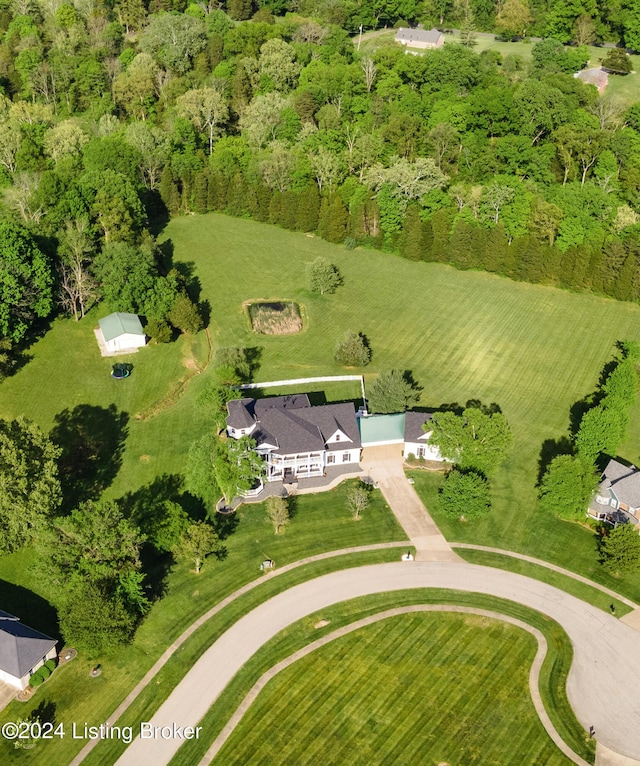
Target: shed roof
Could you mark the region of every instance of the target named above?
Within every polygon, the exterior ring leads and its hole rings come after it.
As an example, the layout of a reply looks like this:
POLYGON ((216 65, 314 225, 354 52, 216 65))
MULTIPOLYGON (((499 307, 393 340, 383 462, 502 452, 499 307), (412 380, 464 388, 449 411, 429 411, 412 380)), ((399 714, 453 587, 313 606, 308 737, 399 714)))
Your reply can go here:
POLYGON ((21 623, 19 618, 0 610, 0 669, 17 678, 23 678, 33 667, 39 661, 56 645, 57 641, 21 623))
POLYGON ((382 442, 395 442, 400 443, 404 441, 405 413, 394 413, 396 414, 378 415, 372 415, 360 417, 358 422, 359 426, 362 445, 365 446, 382 442))
POLYGON ((124 334, 131 334, 144 336, 144 332, 138 316, 134 314, 121 312, 115 312, 99 320, 99 324, 105 341, 109 341, 124 334))

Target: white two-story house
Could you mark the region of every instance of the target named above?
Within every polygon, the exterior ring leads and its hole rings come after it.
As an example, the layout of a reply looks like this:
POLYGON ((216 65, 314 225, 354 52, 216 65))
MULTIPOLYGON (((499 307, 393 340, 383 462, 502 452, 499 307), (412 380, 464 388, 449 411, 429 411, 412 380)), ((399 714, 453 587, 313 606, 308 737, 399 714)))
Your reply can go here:
POLYGON ((265 458, 266 466, 266 482, 281 481, 291 483, 301 478, 322 477, 330 467, 360 463, 361 441, 353 403, 327 404, 312 407, 306 393, 260 399, 244 398, 227 402, 228 416, 226 420, 228 437, 237 439, 243 436, 249 436, 256 441, 256 451, 265 458))

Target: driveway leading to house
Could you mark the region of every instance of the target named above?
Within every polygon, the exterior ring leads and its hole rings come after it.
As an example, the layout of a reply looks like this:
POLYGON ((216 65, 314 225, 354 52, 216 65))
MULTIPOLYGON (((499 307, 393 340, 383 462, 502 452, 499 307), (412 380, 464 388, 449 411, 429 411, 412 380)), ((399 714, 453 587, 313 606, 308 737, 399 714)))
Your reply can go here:
POLYGON ((361 463, 366 474, 375 480, 387 502, 416 549, 416 561, 461 561, 439 530, 413 487, 404 473, 402 452, 403 444, 378 447, 368 447, 364 449, 361 463))
MULTIPOLYGON (((288 625, 342 601, 377 593, 419 588, 445 588, 492 595, 524 604, 556 620, 568 633, 574 648, 574 658, 567 684, 568 699, 585 730, 594 725, 598 739, 607 749, 640 761, 640 633, 615 618, 564 592, 542 582, 510 572, 461 562, 432 561, 373 565, 336 572, 308 581, 270 599, 239 620, 206 651, 149 722, 156 727, 196 726, 231 679, 260 647, 288 625)), ((176 737, 163 739, 160 734, 157 738, 136 739, 118 761, 119 766, 137 766, 141 763, 166 764, 184 741, 176 737)))

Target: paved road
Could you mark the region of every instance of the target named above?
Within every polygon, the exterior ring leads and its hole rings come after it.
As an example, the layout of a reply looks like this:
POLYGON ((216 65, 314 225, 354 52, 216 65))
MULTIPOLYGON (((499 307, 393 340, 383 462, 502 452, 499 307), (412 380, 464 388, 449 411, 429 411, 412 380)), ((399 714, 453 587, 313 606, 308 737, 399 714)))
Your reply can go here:
MULTIPOLYGON (((152 724, 159 726, 195 726, 239 669, 263 644, 288 625, 306 616, 320 613, 329 606, 349 599, 376 593, 416 588, 435 587, 489 594, 519 602, 546 614, 561 624, 571 638, 574 648, 574 659, 567 686, 569 700, 583 727, 594 726, 599 739, 607 748, 640 761, 640 634, 628 625, 566 593, 544 583, 510 572, 459 562, 440 561, 384 564, 356 568, 326 575, 301 584, 267 601, 242 618, 212 645, 191 669, 153 717, 152 724)), ((137 766, 141 763, 167 764, 183 742, 179 738, 165 739, 134 740, 118 762, 119 766, 137 766)))

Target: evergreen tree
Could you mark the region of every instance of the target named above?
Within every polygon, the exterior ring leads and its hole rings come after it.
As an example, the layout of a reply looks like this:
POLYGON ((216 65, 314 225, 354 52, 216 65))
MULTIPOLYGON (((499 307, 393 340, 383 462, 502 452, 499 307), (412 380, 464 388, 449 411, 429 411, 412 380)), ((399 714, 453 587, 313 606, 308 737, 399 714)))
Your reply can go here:
POLYGON ((195 177, 193 191, 193 210, 197 213, 207 213, 208 191, 208 184, 206 175, 203 171, 199 171, 195 177))
POLYGON ((226 212, 231 216, 241 217, 247 213, 245 190, 245 184, 244 179, 240 173, 236 173, 230 181, 227 190, 227 197, 226 212))
POLYGON ((451 210, 444 208, 435 212, 431 220, 433 238, 432 245, 430 252, 425 260, 440 262, 449 262, 448 247, 449 237, 453 218, 451 210))
POLYGON ((500 273, 503 269, 506 259, 508 247, 507 238, 502 224, 499 223, 488 231, 485 243, 483 262, 484 267, 487 271, 495 273, 500 273))
POLYGON ((401 254, 406 258, 410 260, 422 260, 424 250, 423 235, 423 224, 419 216, 419 211, 415 205, 410 205, 404 219, 401 243, 401 254))
POLYGON ((283 193, 277 190, 272 192, 269 207, 269 213, 268 222, 271 224, 279 224, 282 215, 283 193))
POLYGON ((161 175, 159 190, 161 198, 170 214, 174 215, 179 211, 180 205, 180 195, 178 186, 174 180, 172 172, 169 165, 165 165, 161 175))
POLYGON ((282 193, 282 202, 280 216, 278 223, 281 226, 289 230, 294 231, 298 229, 297 213, 298 207, 298 194, 295 192, 290 190, 282 193))
POLYGON ((625 301, 630 301, 635 299, 638 295, 634 295, 634 280, 637 270, 637 264, 635 255, 629 252, 615 281, 613 288, 614 297, 618 300, 625 301))
POLYGON ((324 238, 328 241, 334 243, 340 243, 344 241, 347 231, 348 213, 339 193, 332 194, 328 204, 327 217, 324 229, 324 238))
POLYGON ((219 171, 212 171, 209 177, 208 184, 208 197, 207 206, 209 211, 223 211, 227 203, 227 198, 228 180, 226 176, 219 171))
POLYGON ((298 201, 296 213, 296 228, 301 231, 308 232, 313 232, 317 229, 320 209, 320 196, 318 190, 317 184, 313 183, 305 187, 298 195, 298 201))
POLYGON ((515 240, 511 245, 519 255, 518 274, 518 279, 533 283, 538 283, 542 281, 544 276, 543 247, 539 241, 533 237, 522 237, 515 240))
POLYGON ((460 219, 455 224, 450 236, 448 250, 450 262, 460 269, 466 269, 472 267, 475 259, 473 254, 476 244, 476 240, 478 228, 460 219))

